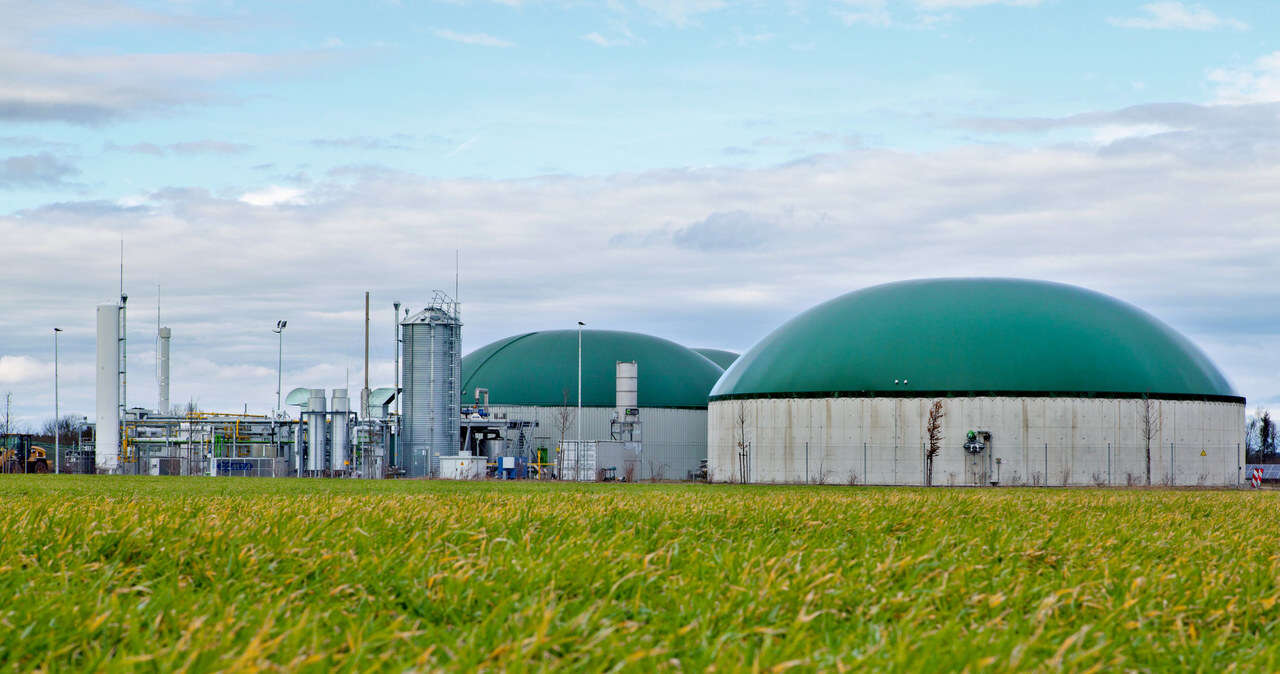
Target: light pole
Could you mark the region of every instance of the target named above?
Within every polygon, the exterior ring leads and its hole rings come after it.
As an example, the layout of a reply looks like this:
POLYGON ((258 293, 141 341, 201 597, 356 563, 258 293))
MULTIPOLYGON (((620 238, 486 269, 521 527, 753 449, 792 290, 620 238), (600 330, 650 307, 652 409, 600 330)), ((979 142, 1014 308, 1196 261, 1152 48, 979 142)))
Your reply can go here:
POLYGON ((282 360, 283 338, 283 332, 287 325, 287 321, 283 320, 279 320, 276 327, 272 330, 279 336, 278 343, 278 371, 277 394, 277 402, 276 411, 278 415, 282 408, 281 399, 282 377, 282 360))
POLYGON ((582 449, 581 445, 582 439, 582 330, 585 324, 584 322, 578 320, 578 365, 577 388, 577 449, 579 460, 582 455, 582 449))
POLYGON ((55 467, 55 474, 60 473, 60 408, 58 378, 58 336, 62 329, 54 327, 53 331, 54 341, 55 371, 55 416, 54 423, 55 445, 55 455, 54 459, 55 467))

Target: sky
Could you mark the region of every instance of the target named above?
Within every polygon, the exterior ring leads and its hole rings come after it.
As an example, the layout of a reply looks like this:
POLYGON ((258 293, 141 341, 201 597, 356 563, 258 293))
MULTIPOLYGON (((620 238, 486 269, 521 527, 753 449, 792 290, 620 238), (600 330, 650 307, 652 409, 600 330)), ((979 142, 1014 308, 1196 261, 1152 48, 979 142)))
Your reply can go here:
POLYGON ((60 408, 68 414, 93 415, 95 306, 118 297, 122 238, 129 311, 129 404, 155 406, 155 316, 172 329, 172 399, 206 409, 268 411, 275 407, 278 320, 285 319, 283 388, 362 386, 364 291, 373 297, 371 385, 393 383, 392 301, 420 309, 438 288, 453 294, 457 258, 466 352, 513 333, 576 326, 649 332, 691 346, 745 350, 788 318, 831 297, 877 283, 935 276, 1009 276, 1075 283, 1135 303, 1186 334, 1214 359, 1252 406, 1280 404, 1280 292, 1273 278, 1280 247, 1280 3, 1092 0, 605 0, 392 1, 332 2, 0 0, 0 397, 11 392, 14 422, 33 426, 54 415, 53 328, 59 328, 60 408))

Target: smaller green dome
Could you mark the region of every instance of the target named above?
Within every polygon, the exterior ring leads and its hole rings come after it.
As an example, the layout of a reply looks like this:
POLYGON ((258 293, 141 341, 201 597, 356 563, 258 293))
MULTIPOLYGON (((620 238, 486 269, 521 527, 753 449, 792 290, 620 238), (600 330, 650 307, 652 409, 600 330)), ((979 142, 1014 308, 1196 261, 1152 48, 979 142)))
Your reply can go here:
MULTIPOLYGON (((585 329, 582 333, 582 405, 596 407, 614 407, 616 400, 616 362, 636 361, 638 365, 638 402, 641 407, 681 408, 706 408, 708 394, 724 370, 694 351, 672 341, 639 333, 585 329)), ((577 403, 578 332, 574 330, 556 330, 521 334, 496 341, 473 351, 462 359, 462 399, 470 403, 475 388, 488 388, 492 405, 558 406, 577 403)))
POLYGON ((726 350, 711 348, 695 348, 691 349, 715 363, 723 369, 727 369, 741 354, 726 350))

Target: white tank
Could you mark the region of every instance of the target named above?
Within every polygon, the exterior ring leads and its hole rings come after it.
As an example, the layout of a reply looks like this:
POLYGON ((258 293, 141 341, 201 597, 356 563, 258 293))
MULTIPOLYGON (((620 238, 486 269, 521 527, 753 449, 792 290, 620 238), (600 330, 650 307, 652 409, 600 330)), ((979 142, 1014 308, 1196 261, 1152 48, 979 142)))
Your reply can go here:
POLYGON ((158 414, 168 416, 170 407, 170 352, 171 328, 163 327, 158 330, 159 346, 158 363, 159 367, 158 394, 158 414))
POLYGON ((113 304, 106 304, 97 306, 97 358, 95 415, 96 427, 95 435, 96 467, 99 472, 115 472, 119 466, 120 440, 119 432, 120 424, 120 361, 119 347, 120 306, 113 304))
POLYGON ((313 472, 320 472, 326 469, 326 402, 324 389, 311 389, 307 410, 303 415, 306 421, 307 427, 308 449, 306 465, 307 470, 313 472))
POLYGON ((627 410, 638 410, 638 364, 634 361, 628 362, 616 361, 616 394, 615 398, 618 420, 622 421, 635 418, 635 414, 628 415, 627 410))
POLYGON ((331 471, 347 471, 351 469, 350 445, 349 400, 346 389, 333 389, 332 400, 331 459, 331 471))

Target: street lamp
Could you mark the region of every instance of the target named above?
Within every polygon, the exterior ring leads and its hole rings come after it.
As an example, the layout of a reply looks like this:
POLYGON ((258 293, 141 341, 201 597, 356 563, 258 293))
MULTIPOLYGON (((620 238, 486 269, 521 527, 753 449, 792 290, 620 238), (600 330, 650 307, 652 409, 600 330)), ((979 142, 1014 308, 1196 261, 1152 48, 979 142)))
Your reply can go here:
POLYGON ((60 473, 60 408, 58 378, 58 336, 62 329, 54 327, 53 331, 54 343, 55 369, 55 416, 54 423, 55 445, 55 455, 54 459, 55 467, 55 474, 60 473))
POLYGON ((581 446, 582 438, 582 332, 585 323, 578 320, 578 360, 577 395, 577 448, 579 460, 582 455, 582 448, 581 446))
POLYGON ((282 360, 283 338, 283 332, 287 325, 287 321, 279 320, 276 327, 272 331, 279 336, 278 345, 278 371, 277 394, 277 401, 276 412, 279 413, 282 408, 281 399, 282 375, 282 360))

